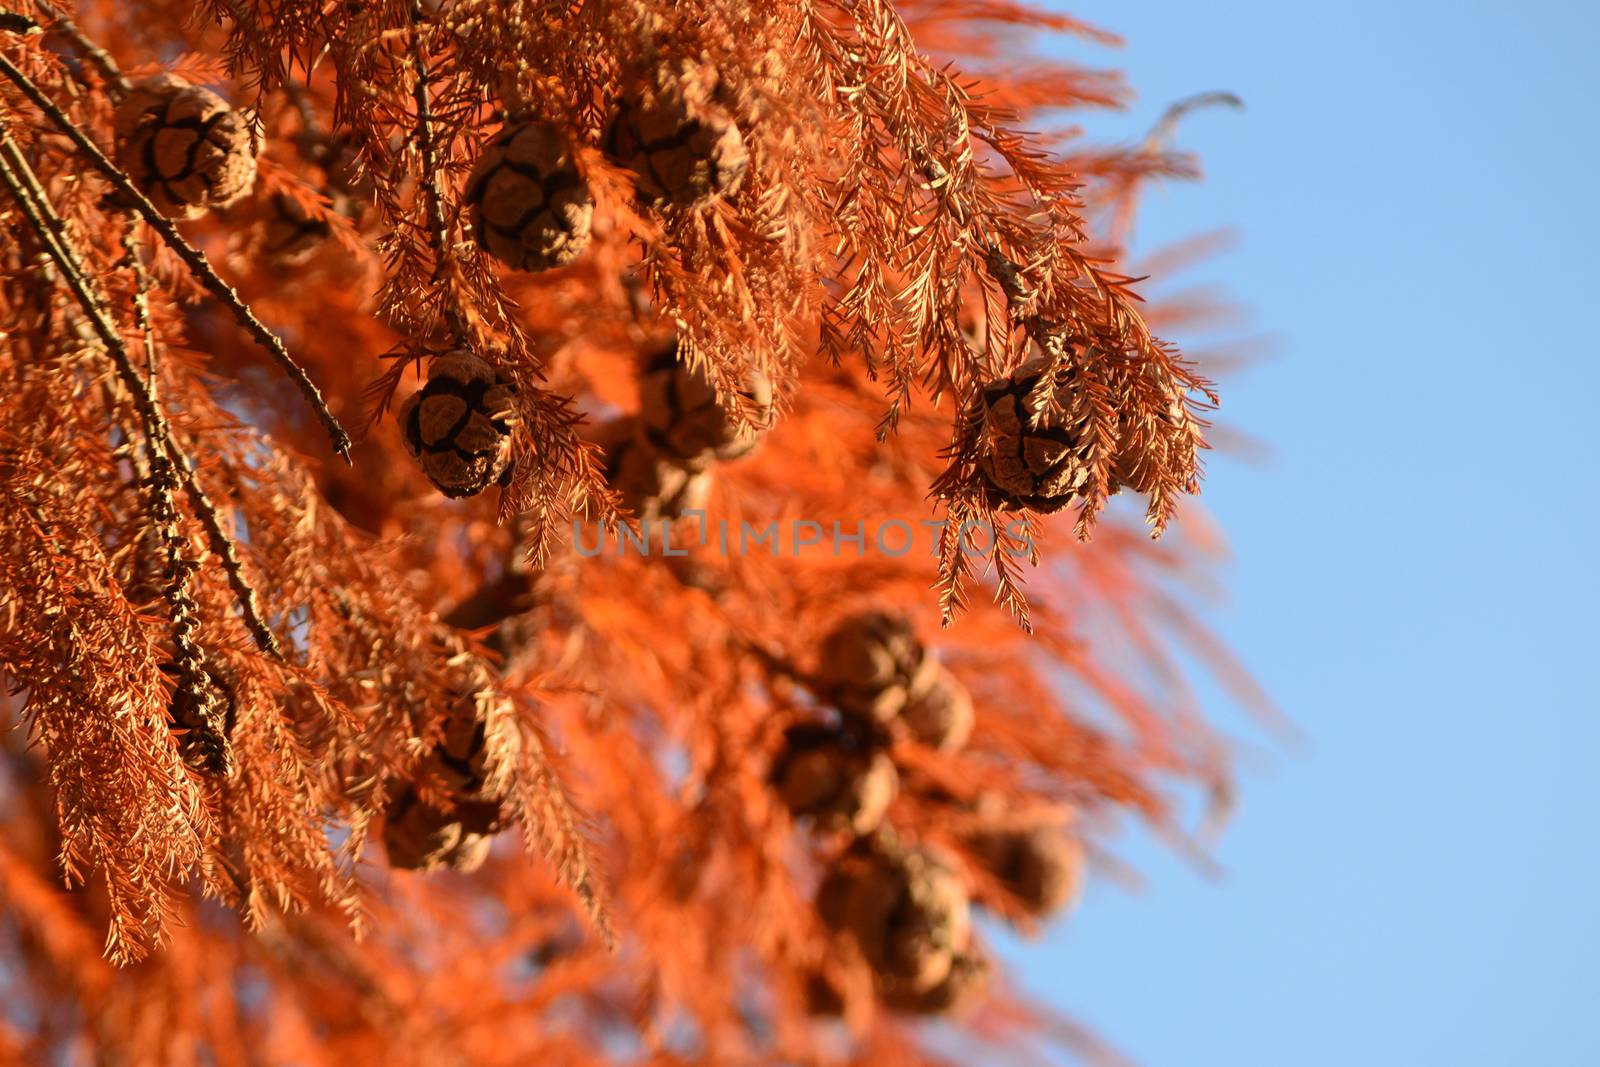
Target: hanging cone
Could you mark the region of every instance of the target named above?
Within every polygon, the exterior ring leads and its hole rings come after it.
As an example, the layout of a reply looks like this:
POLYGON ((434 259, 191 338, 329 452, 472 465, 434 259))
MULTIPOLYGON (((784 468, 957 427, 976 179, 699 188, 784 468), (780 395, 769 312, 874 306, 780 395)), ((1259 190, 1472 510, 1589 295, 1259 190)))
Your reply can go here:
POLYGON ((602 426, 596 436, 606 455, 605 475, 609 486, 619 494, 622 505, 646 523, 660 519, 675 519, 690 511, 704 511, 712 486, 712 476, 708 470, 692 470, 664 455, 644 436, 639 421, 633 418, 620 418, 602 426))
POLYGON ((823 826, 842 829, 860 837, 869 834, 881 824, 898 791, 898 774, 893 762, 884 750, 850 745, 836 732, 808 725, 789 729, 771 777, 781 798, 795 815, 813 817, 823 826))
POLYGON ((179 220, 195 218, 210 208, 228 206, 250 190, 256 175, 255 149, 247 120, 216 94, 168 73, 136 82, 114 115, 117 163, 163 215, 179 220))
POLYGON ((819 692, 845 715, 882 723, 900 713, 912 697, 924 695, 938 679, 938 661, 924 650, 907 618, 871 610, 842 620, 824 639, 819 650, 817 676, 819 692))
POLYGON ((973 730, 975 715, 971 696, 965 685, 941 665, 934 680, 924 691, 910 695, 899 716, 916 740, 941 752, 954 752, 965 746, 973 730))
MULTIPOLYGON (((675 343, 652 359, 640 376, 641 411, 640 416, 645 436, 660 453, 690 467, 702 467, 719 460, 728 461, 747 455, 759 442, 761 434, 757 429, 741 425, 720 406, 713 383, 703 374, 678 361, 678 347, 675 343)), ((770 380, 760 371, 750 370, 741 394, 749 403, 756 426, 765 426, 771 419, 773 394, 770 380)))
POLYGON ((465 199, 479 246, 500 261, 519 270, 534 272, 566 265, 579 257, 589 241, 593 211, 593 201, 565 140, 556 128, 536 121, 507 126, 482 152, 467 182, 465 199))
POLYGON ((987 989, 994 968, 989 960, 971 949, 958 952, 953 957, 949 971, 943 979, 925 991, 915 992, 904 989, 885 989, 884 1002, 893 1010, 917 1015, 959 1018, 971 1010, 987 989))
POLYGON ((1026 914, 1040 918, 1056 913, 1074 901, 1081 891, 1084 872, 1082 846, 1060 825, 1044 825, 1017 829, 1007 828, 980 832, 971 839, 970 846, 985 867, 1000 880, 1026 914))
POLYGON ((634 172, 639 196, 645 203, 697 207, 738 190, 750 161, 740 129, 730 113, 712 100, 716 76, 686 63, 675 70, 659 72, 652 85, 636 99, 623 101, 604 138, 604 151, 634 172))
POLYGON ((983 443, 978 467, 1003 506, 1051 513, 1067 507, 1088 482, 1092 461, 1092 408, 1085 396, 1075 396, 1070 384, 1061 394, 1062 411, 1042 411, 1035 420, 1028 397, 1038 385, 1047 365, 1042 357, 1030 361, 1007 376, 985 385, 981 397, 983 443))
POLYGON ((482 359, 461 349, 436 356, 429 367, 427 384, 404 403, 398 414, 405 444, 426 475, 447 497, 473 496, 498 480, 503 484, 510 478, 511 428, 515 421, 514 388, 482 359))
POLYGON ((970 935, 970 908, 966 891, 953 867, 930 849, 907 850, 892 857, 871 853, 846 856, 828 871, 818 892, 817 905, 821 918, 830 928, 853 937, 883 987, 910 993, 928 992, 948 976, 958 953, 967 947, 970 935))

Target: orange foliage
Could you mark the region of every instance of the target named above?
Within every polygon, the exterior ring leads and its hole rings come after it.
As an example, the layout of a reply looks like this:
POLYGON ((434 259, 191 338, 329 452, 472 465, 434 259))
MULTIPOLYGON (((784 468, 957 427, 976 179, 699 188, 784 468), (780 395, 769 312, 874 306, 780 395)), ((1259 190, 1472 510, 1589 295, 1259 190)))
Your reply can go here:
MULTIPOLYGON (((1142 490, 1156 534, 1197 484, 1207 383, 1149 327, 1121 248, 1141 181, 1194 169, 1159 143, 1108 149, 1018 131, 1037 108, 1117 106, 1128 94, 1116 74, 1013 55, 1040 28, 1114 40, 1072 20, 1008 2, 380 0, 82 0, 68 8, 6 0, 0 18, 0 541, 0 714, 10 721, 0 763, 0 1060, 150 1064, 939 1062, 912 1004, 820 917, 812 896, 841 853, 935 848, 978 908, 1029 929, 1040 911, 978 845, 982 834, 1052 827, 1095 853, 1124 813, 1178 836, 1171 801, 1186 785, 1227 796, 1226 750, 1196 712, 1180 666, 1188 652, 1229 667, 1181 594, 1213 555, 1206 537, 1155 543, 1107 498, 1142 490), (976 727, 965 746, 929 746, 895 720, 863 734, 892 755, 900 785, 871 841, 789 813, 770 784, 788 726, 815 721, 846 732, 818 681, 823 638, 846 616, 869 607, 903 615, 973 701, 976 727), (753 455, 711 463, 705 514, 676 522, 672 553, 618 551, 620 485, 607 485, 601 426, 640 409, 639 367, 675 342, 680 363, 712 381, 732 430, 761 436, 753 455), (162 70, 215 88, 254 124, 255 187, 176 230, 138 204, 138 153, 114 167, 114 114, 133 81, 162 70), (503 125, 535 119, 554 128, 593 205, 589 242, 572 264, 536 274, 506 269, 478 247, 466 186, 480 151, 503 125), (515 387, 506 485, 463 499, 443 497, 410 456, 395 414, 446 350, 469 350, 515 387), (738 127, 749 169, 707 204, 655 206, 603 146, 620 100, 693 67, 693 106, 738 127), (984 480, 975 396, 1029 357, 1045 360, 1040 419, 1070 403, 1087 415, 1074 523, 1024 512, 984 480), (527 849, 498 844, 476 872, 398 870, 393 827, 410 804, 446 817, 488 806, 484 835, 516 823, 527 849), (813 1015, 818 976, 832 984, 844 1028, 813 1015), (749 398, 752 374, 772 383, 775 418, 749 398), (963 525, 992 533, 964 552, 963 525), (453 751, 466 725, 470 771, 453 751)), ((1020 1057, 1024 1034, 1103 1052, 993 980, 965 1032, 1020 1057)))

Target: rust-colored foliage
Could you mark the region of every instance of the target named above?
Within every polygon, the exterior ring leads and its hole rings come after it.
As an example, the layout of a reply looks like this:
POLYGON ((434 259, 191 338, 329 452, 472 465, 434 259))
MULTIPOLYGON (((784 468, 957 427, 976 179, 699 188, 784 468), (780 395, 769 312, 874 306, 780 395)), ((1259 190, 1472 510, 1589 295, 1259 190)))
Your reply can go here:
POLYGON ((1170 802, 1186 784, 1227 796, 1224 751, 1195 711, 1179 665, 1191 652, 1228 666, 1181 596, 1210 539, 1155 543, 1107 498, 1140 495, 1155 534, 1196 487, 1208 388, 1139 307, 1121 248, 1141 181, 1193 169, 1158 143, 1112 150, 1018 132, 1039 107, 1110 107, 1126 95, 1117 76, 1060 62, 1015 63, 1020 35, 1040 28, 1108 38, 1071 20, 1007 2, 310 0, 0 0, 0 724, 0 1061, 156 1064, 937 1063, 914 1021, 947 1014, 998 1048, 1020 1034, 1093 1044, 1008 992, 966 908, 1025 926, 1064 902, 1123 813, 1178 836, 1170 802), (1046 520, 991 477, 984 390, 1031 359, 1039 369, 1017 403, 1072 434, 1069 512, 1046 520), (815 899, 840 864, 863 871, 842 920, 815 899), (651 517, 652 554, 618 550, 619 505, 651 517))

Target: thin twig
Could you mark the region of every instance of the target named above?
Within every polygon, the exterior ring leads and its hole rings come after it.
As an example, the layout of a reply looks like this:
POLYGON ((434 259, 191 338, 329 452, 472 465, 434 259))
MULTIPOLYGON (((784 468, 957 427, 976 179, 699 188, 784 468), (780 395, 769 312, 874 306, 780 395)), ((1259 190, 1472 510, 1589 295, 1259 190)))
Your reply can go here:
POLYGON ((45 0, 35 0, 36 5, 55 23, 54 30, 72 42, 74 48, 98 70, 102 77, 115 91, 118 96, 126 95, 132 87, 115 61, 105 50, 87 37, 71 17, 45 0))
POLYGON ((419 0, 412 0, 410 14, 412 25, 411 52, 416 75, 413 89, 416 108, 416 134, 421 161, 420 183, 423 189, 430 234, 435 260, 435 277, 446 286, 444 307, 448 326, 456 343, 464 348, 470 340, 466 318, 459 304, 454 286, 450 286, 445 279, 446 264, 450 262, 448 226, 444 214, 427 78, 427 60, 422 44, 420 31, 424 16, 419 0))
POLYGON ((204 253, 187 242, 176 228, 82 130, 16 66, 0 54, 0 70, 64 133, 182 260, 212 296, 228 307, 241 327, 268 352, 293 381, 315 411, 331 439, 335 452, 349 462, 351 439, 327 405, 315 384, 288 352, 280 338, 261 322, 231 287, 218 276, 204 253))
POLYGON ((144 481, 150 520, 161 539, 165 554, 163 595, 169 606, 178 687, 172 703, 172 719, 186 731, 183 740, 185 755, 206 771, 226 777, 231 762, 220 708, 223 701, 206 664, 204 651, 197 641, 198 610, 190 588, 190 577, 199 566, 184 554, 173 492, 176 486, 172 464, 161 444, 168 439, 166 423, 148 388, 144 387, 121 339, 107 319, 101 299, 91 291, 62 222, 9 134, 9 126, 0 118, 0 178, 91 322, 134 400, 145 429, 150 474, 144 481))
MULTIPOLYGON (((199 481, 193 461, 183 449, 169 440, 170 458, 195 512, 206 532, 211 549, 220 557, 227 580, 258 647, 280 661, 286 660, 280 643, 260 612, 257 592, 245 576, 235 541, 224 528, 218 511, 199 481)), ((152 402, 156 401, 156 354, 149 316, 147 294, 150 280, 133 240, 131 224, 125 238, 138 283, 135 301, 138 323, 144 334, 148 368, 146 380, 152 402)))

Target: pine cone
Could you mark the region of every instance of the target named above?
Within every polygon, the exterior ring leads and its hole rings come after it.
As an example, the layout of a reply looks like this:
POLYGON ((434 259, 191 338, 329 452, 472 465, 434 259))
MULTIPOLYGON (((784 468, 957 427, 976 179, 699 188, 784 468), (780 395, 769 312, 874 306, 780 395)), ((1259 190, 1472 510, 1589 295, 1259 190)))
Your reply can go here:
POLYGON ((961 749, 970 737, 974 724, 974 709, 970 694, 964 684, 941 665, 934 682, 922 692, 910 696, 900 715, 913 737, 922 743, 943 752, 952 752, 961 749))
POLYGON ((1058 911, 1074 900, 1082 889, 1083 861, 1081 845, 1060 826, 1045 825, 1017 829, 1009 828, 979 832, 969 844, 985 867, 1001 881, 1027 914, 1040 918, 1058 911))
POLYGON ((276 193, 270 199, 267 218, 262 226, 261 251, 274 264, 281 267, 299 266, 309 260, 331 235, 331 228, 326 219, 310 216, 296 199, 282 193, 276 193))
POLYGON ((515 420, 514 388, 482 359, 460 349, 433 358, 426 385, 406 401, 398 413, 406 445, 427 476, 447 496, 455 498, 475 495, 497 480, 504 485, 510 477, 511 427, 515 420))
POLYGON ((577 259, 589 241, 593 212, 593 201, 566 142, 555 127, 535 121, 505 127, 478 158, 465 189, 470 218, 480 246, 505 264, 520 270, 535 272, 565 265, 577 259))
POLYGON ((939 669, 936 659, 926 652, 907 619, 876 610, 843 619, 821 642, 817 675, 820 693, 846 715, 884 723, 900 713, 910 699, 926 694, 936 681, 939 669))
MULTIPOLYGON (((759 442, 760 432, 738 426, 719 403, 711 379, 680 362, 676 343, 652 359, 640 377, 641 418, 646 438, 663 454, 691 466, 704 466, 716 460, 734 460, 750 453, 759 442)), ((750 401, 757 425, 765 425, 771 418, 773 393, 770 380, 760 371, 750 370, 741 394, 750 401)))
POLYGON ((898 774, 891 758, 881 749, 853 745, 832 730, 805 725, 786 731, 785 746, 774 767, 772 779, 781 798, 796 816, 812 816, 824 825, 844 829, 857 836, 867 836, 881 824, 898 791, 898 774))
POLYGON ((119 106, 114 119, 117 162, 162 213, 176 220, 195 218, 209 209, 234 203, 250 189, 256 174, 255 152, 247 120, 216 94, 171 75, 163 75, 138 82, 119 106))
POLYGON ((611 488, 619 493, 623 505, 643 521, 675 519, 692 510, 703 510, 708 501, 713 479, 708 471, 689 469, 665 456, 645 437, 637 418, 616 419, 603 427, 597 436, 606 453, 605 475, 611 488))
POLYGON ((750 162, 741 132, 731 113, 712 101, 714 79, 687 65, 674 74, 658 79, 659 84, 643 93, 637 101, 623 101, 606 134, 603 147, 608 154, 635 173, 637 191, 644 202, 694 208, 738 190, 750 162))
POLYGON ((828 871, 818 892, 817 905, 821 918, 830 928, 853 936, 883 988, 915 994, 932 989, 948 976, 957 954, 967 947, 970 936, 970 907, 967 894, 953 867, 929 849, 912 849, 892 857, 877 854, 849 855, 828 871))
POLYGON ((1086 397, 1074 397, 1070 384, 1061 397, 1063 408, 1056 412, 1043 411, 1036 422, 1030 413, 1029 395, 1038 384, 1047 364, 1042 357, 1030 361, 1007 376, 984 385, 981 398, 983 449, 979 458, 979 470, 1004 505, 1048 513, 1066 508, 1087 483, 1092 461, 1092 411, 1086 397))
POLYGON ((448 867, 467 874, 481 867, 492 845, 492 833, 499 828, 497 804, 492 818, 487 814, 488 804, 465 804, 450 812, 440 811, 424 802, 409 788, 392 804, 384 825, 383 837, 390 865, 397 868, 427 871, 448 867))

